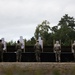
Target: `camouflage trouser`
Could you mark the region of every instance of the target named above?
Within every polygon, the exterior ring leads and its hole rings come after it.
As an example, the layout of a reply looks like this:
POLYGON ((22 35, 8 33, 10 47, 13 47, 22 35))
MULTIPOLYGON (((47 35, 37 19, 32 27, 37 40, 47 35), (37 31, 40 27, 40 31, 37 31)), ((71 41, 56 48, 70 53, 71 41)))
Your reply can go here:
POLYGON ((17 49, 16 58, 17 58, 16 61, 20 62, 21 60, 21 54, 22 52, 20 48, 18 51, 17 49))
POLYGON ((35 51, 36 61, 39 62, 40 62, 40 51, 38 50, 35 51))
POLYGON ((60 62, 60 51, 56 51, 55 55, 56 61, 56 62, 60 62))
POLYGON ((3 51, 0 51, 0 60, 2 63, 3 59, 3 51))

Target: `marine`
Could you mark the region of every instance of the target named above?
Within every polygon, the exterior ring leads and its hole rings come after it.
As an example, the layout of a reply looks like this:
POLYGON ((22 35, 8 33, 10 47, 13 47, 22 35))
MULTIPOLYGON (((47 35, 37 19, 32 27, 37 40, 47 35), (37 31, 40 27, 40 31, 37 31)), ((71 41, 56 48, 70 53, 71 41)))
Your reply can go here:
POLYGON ((42 61, 41 60, 40 57, 40 54, 42 50, 41 45, 40 45, 38 40, 37 40, 35 45, 34 46, 35 54, 37 63, 38 62, 42 61))
POLYGON ((22 51, 21 48, 21 44, 18 39, 16 46, 17 51, 16 54, 16 59, 17 57, 16 61, 19 62, 21 61, 21 55, 22 51))

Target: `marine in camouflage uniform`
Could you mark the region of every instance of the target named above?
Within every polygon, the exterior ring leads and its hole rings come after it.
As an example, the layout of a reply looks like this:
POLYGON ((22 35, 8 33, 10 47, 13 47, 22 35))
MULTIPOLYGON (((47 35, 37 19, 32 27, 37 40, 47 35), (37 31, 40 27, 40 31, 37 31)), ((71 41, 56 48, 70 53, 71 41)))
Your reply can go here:
POLYGON ((3 61, 3 51, 4 45, 2 44, 2 40, 0 40, 0 60, 3 61))
POLYGON ((21 44, 18 40, 16 46, 17 51, 16 56, 17 60, 16 58, 17 62, 19 62, 21 61, 21 55, 22 51, 21 48, 21 44))
POLYGON ((75 40, 73 44, 72 43, 72 48, 74 52, 73 51, 74 60, 75 62, 75 40))
POLYGON ((56 44, 54 44, 54 48, 55 54, 56 62, 60 62, 60 59, 61 47, 58 40, 57 42, 56 40, 56 44))
POLYGON ((40 46, 39 42, 38 40, 34 46, 35 51, 36 61, 38 62, 42 61, 40 59, 40 54, 42 50, 41 45, 40 46))

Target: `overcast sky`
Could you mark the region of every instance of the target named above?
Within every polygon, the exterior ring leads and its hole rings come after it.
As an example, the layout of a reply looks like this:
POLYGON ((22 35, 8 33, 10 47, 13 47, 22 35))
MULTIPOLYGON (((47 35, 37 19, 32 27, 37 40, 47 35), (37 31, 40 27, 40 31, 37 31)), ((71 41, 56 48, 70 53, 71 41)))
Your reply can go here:
POLYGON ((65 16, 63 15, 68 14, 70 16, 75 18, 75 0, 0 0, 0 38, 4 37, 6 41, 14 40, 14 41, 19 39, 20 36, 23 36, 24 40, 26 37, 26 39, 30 39, 33 35, 34 37, 34 33, 37 25, 41 23, 43 22, 41 21, 47 20, 49 21, 51 26, 56 25, 57 25, 62 16, 65 16))

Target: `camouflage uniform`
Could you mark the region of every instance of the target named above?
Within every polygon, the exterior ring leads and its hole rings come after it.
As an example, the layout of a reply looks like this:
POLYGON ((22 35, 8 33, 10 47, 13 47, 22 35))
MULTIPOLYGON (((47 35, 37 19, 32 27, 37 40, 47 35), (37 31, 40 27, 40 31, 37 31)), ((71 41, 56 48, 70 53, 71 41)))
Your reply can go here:
POLYGON ((60 52, 61 47, 60 49, 60 44, 55 44, 54 46, 55 54, 56 62, 60 62, 60 54, 61 50, 60 52))
POLYGON ((38 43, 36 43, 34 47, 35 51, 36 61, 39 62, 40 62, 40 54, 42 49, 40 44, 38 43))
POLYGON ((4 45, 2 44, 2 40, 0 40, 0 60, 3 61, 3 51, 4 45))
POLYGON ((18 62, 22 61, 21 60, 21 55, 22 51, 21 48, 21 44, 18 40, 18 42, 16 46, 17 50, 16 57, 18 62))

